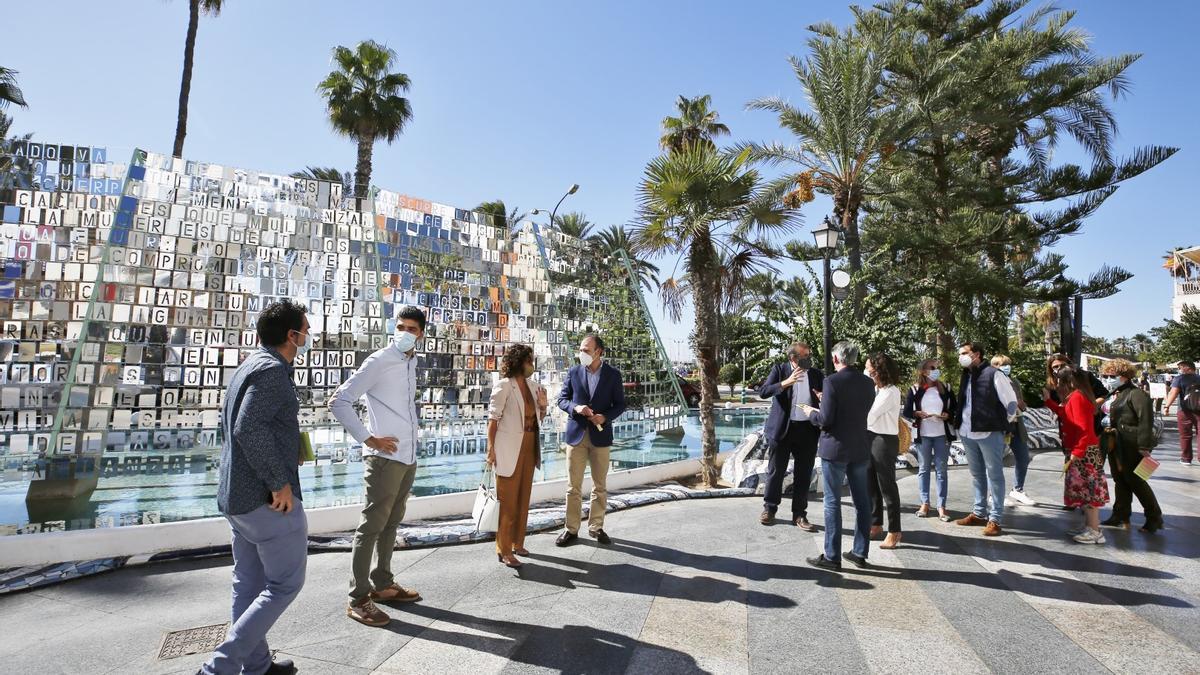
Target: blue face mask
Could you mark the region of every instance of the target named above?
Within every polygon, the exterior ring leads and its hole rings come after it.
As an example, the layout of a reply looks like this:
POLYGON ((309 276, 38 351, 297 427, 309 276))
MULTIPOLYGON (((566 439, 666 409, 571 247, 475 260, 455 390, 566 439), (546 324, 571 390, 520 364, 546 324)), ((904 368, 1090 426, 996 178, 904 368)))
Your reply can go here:
POLYGON ((1011 373, 1011 365, 1003 365, 998 368, 1001 372, 1007 376, 1011 373))
POLYGON ((930 381, 937 382, 940 377, 940 370, 936 369, 929 370, 928 378, 930 381))
POLYGON ((406 353, 414 349, 418 338, 413 334, 407 331, 403 331, 396 334, 393 339, 393 345, 403 353, 406 353))

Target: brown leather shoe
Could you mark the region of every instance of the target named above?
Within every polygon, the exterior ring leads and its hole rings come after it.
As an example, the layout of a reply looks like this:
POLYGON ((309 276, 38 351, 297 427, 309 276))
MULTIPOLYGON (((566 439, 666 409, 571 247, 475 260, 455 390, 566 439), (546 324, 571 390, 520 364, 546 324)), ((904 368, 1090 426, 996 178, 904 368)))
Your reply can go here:
POLYGON ((872 526, 869 533, 869 538, 872 540, 880 540, 884 539, 885 534, 882 526, 872 526))
POLYGON ((761 525, 773 525, 775 517, 775 513, 769 510, 764 509, 760 515, 759 520, 761 525))
POLYGON ((980 526, 985 525, 989 522, 985 519, 979 517, 972 513, 971 513, 964 517, 955 521, 955 524, 963 526, 973 526, 971 525, 980 526))
POLYGON ((998 536, 1002 534, 1002 528, 994 521, 988 521, 983 531, 983 536, 998 536))
POLYGON ((376 627, 381 627, 387 625, 390 621, 390 617, 379 609, 368 597, 359 602, 348 605, 346 612, 348 617, 365 625, 376 627))
POLYGON ((810 532, 816 532, 818 528, 805 517, 802 516, 795 519, 794 524, 803 531, 810 532))
POLYGON ((375 601, 392 602, 414 602, 422 599, 419 593, 412 589, 408 589, 394 583, 386 588, 370 592, 370 598, 375 601))

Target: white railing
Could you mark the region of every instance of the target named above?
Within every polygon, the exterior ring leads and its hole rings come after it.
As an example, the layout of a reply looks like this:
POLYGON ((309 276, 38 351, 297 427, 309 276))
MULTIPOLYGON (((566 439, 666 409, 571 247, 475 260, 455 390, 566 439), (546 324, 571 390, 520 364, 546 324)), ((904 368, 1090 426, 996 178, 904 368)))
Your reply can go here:
POLYGON ((1175 286, 1175 296, 1188 295, 1200 295, 1200 279, 1195 280, 1185 280, 1181 281, 1177 280, 1175 286))

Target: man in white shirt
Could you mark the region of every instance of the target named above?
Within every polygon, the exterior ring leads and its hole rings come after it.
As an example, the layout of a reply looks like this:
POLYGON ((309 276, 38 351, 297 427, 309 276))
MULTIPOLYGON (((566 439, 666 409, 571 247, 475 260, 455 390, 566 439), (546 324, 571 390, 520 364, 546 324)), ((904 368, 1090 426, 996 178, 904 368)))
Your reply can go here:
POLYGON ((959 362, 963 369, 960 387, 963 404, 955 417, 967 457, 973 481, 975 501, 972 513, 955 522, 960 525, 984 525, 984 536, 997 536, 1002 533, 1000 525, 1004 507, 1005 487, 1003 460, 1005 445, 1005 433, 1011 430, 1019 414, 1016 394, 1008 377, 983 360, 982 348, 976 343, 966 342, 959 349, 959 362))
POLYGON ((329 403, 330 411, 363 448, 365 496, 362 516, 353 540, 352 571, 347 616, 368 626, 384 626, 391 620, 372 601, 411 602, 422 599, 418 593, 395 583, 390 566, 398 526, 403 519, 406 503, 415 477, 419 422, 416 401, 416 342, 424 336, 426 321, 424 311, 407 305, 399 312, 392 343, 374 353, 334 393, 329 403), (363 424, 353 406, 362 397, 366 398, 367 424, 363 424), (373 552, 376 557, 375 568, 371 568, 373 552))

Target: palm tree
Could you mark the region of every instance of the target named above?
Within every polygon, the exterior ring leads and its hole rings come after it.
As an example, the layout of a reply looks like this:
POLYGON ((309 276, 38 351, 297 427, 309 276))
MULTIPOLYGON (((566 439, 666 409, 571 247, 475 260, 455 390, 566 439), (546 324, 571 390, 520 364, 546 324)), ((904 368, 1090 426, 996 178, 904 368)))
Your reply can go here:
POLYGON ((773 254, 771 247, 759 238, 775 230, 785 231, 793 223, 789 212, 778 207, 776 202, 762 199, 762 183, 757 171, 748 167, 749 153, 721 154, 705 143, 693 143, 651 160, 638 187, 639 223, 632 237, 637 252, 653 255, 680 254, 687 282, 671 278, 663 283, 664 300, 674 297, 674 303, 667 302, 667 309, 677 321, 683 295, 689 295, 695 310, 694 343, 702 374, 700 417, 702 424, 702 478, 707 487, 716 483, 715 459, 718 447, 715 433, 713 404, 717 397, 718 360, 721 302, 731 297, 726 291, 721 252, 731 260, 730 269, 742 269, 751 262, 773 254))
POLYGON ((304 170, 291 173, 290 176, 295 178, 326 181, 341 184, 344 196, 349 194, 353 184, 350 172, 345 172, 333 167, 323 167, 307 166, 304 170))
POLYGON ((17 156, 15 152, 15 146, 20 143, 27 143, 32 139, 32 134, 8 136, 11 130, 12 118, 0 110, 0 190, 5 190, 13 188, 28 189, 32 185, 34 178, 34 169, 32 163, 27 156, 17 156))
MULTIPOLYGON (((790 57, 791 67, 803 91, 810 111, 802 111, 778 96, 752 100, 746 107, 776 113, 780 126, 795 137, 796 145, 747 143, 735 147, 751 149, 753 159, 797 170, 774 181, 769 188, 783 198, 791 209, 814 199, 814 190, 832 195, 835 215, 843 232, 849 271, 855 276, 863 269, 862 248, 858 219, 863 202, 868 195, 868 182, 883 168, 905 131, 901 115, 886 105, 880 93, 884 76, 883 47, 828 27, 816 26, 822 33, 808 40, 810 54, 803 59, 790 57)), ((853 284, 853 308, 860 308, 867 289, 861 282, 853 284)))
POLYGON ((4 67, 0 67, 0 110, 7 108, 11 103, 23 107, 27 107, 27 103, 20 88, 17 86, 16 77, 17 71, 4 67))
POLYGON ((661 285, 658 279, 660 269, 655 265, 637 256, 632 253, 633 245, 627 230, 624 226, 612 225, 607 229, 591 236, 589 241, 606 253, 612 254, 619 250, 624 250, 634 274, 637 278, 640 286, 648 291, 657 291, 661 285))
POLYGON ((354 50, 340 45, 333 50, 333 60, 339 69, 330 72, 317 87, 318 92, 325 98, 330 121, 337 132, 356 140, 358 147, 354 192, 357 198, 366 198, 371 178, 373 147, 376 140, 382 138, 390 144, 398 138, 413 115, 409 100, 399 94, 409 91, 411 82, 406 74, 391 71, 396 59, 395 51, 371 40, 359 42, 354 50))
POLYGON ((528 214, 521 212, 518 207, 507 208, 505 202, 501 199, 491 201, 485 201, 476 206, 474 211, 488 216, 490 225, 503 230, 508 238, 514 238, 519 230, 519 223, 526 219, 528 214))
POLYGON ((223 6, 223 0, 189 0, 189 19, 185 43, 184 62, 179 97, 177 117, 177 124, 173 149, 173 154, 176 158, 182 156, 187 127, 188 108, 193 67, 196 36, 201 12, 213 16, 218 16, 223 6))
POLYGON ((563 215, 555 217, 555 224, 561 233, 580 239, 587 239, 593 227, 593 225, 582 212, 570 212, 563 215))
POLYGON ((676 103, 678 116, 667 116, 662 120, 663 134, 660 140, 660 147, 665 150, 677 152, 692 144, 699 143, 715 149, 714 137, 727 135, 731 132, 726 125, 719 122, 719 113, 708 108, 711 104, 711 96, 707 94, 691 98, 680 95, 676 103))

